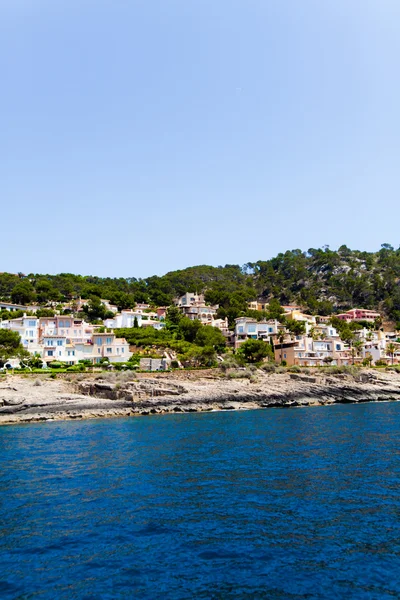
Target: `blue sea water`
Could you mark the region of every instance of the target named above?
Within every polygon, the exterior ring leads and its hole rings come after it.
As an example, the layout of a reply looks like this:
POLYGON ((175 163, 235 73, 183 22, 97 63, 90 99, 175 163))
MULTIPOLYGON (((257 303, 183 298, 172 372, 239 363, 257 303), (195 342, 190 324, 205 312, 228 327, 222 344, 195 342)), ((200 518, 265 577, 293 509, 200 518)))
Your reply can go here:
POLYGON ((400 598, 400 402, 297 409, 187 414, 75 422, 62 422, 0 427, 0 599, 71 599, 172 598, 243 599, 346 598, 387 599, 400 598))

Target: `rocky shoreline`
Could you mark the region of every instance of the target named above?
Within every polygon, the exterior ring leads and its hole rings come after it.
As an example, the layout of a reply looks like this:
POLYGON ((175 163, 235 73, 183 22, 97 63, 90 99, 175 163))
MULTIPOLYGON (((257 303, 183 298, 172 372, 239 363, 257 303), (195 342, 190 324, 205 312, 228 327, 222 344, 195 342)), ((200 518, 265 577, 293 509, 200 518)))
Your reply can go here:
POLYGON ((278 407, 283 408, 377 401, 400 401, 400 375, 394 372, 377 372, 364 370, 354 376, 349 374, 329 375, 318 374, 309 376, 291 373, 267 374, 259 370, 251 374, 239 372, 234 379, 222 374, 207 374, 203 372, 144 375, 140 377, 134 374, 108 374, 69 381, 47 378, 39 380, 33 376, 23 377, 9 375, 0 381, 0 424, 10 424, 75 419, 223 410, 236 410, 278 407))

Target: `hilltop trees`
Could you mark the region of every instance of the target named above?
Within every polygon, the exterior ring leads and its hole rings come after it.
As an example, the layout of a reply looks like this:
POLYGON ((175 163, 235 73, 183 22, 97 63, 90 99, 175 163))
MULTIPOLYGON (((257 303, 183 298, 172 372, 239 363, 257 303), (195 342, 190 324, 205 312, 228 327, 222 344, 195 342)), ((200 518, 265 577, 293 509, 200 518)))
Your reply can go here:
POLYGON ((400 325, 400 250, 385 242, 379 251, 374 253, 352 250, 343 244, 337 252, 327 247, 289 250, 270 259, 240 265, 211 266, 201 265, 143 279, 129 278, 104 278, 63 273, 58 275, 15 275, 4 273, 0 274, 0 298, 20 304, 66 301, 79 297, 86 298, 96 297, 109 299, 120 308, 129 308, 138 302, 170 306, 174 298, 188 291, 204 292, 207 302, 219 305, 218 317, 227 318, 232 326, 236 317, 246 315, 248 302, 261 296, 269 303, 271 316, 280 319, 280 304, 298 304, 313 314, 327 315, 356 307, 373 308, 384 312, 400 325))

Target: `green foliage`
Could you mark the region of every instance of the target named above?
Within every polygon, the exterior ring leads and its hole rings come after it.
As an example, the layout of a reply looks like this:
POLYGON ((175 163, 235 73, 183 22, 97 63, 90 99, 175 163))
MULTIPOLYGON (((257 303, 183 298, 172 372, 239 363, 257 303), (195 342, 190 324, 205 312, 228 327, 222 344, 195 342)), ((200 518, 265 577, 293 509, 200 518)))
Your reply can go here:
POLYGON ((13 303, 18 304, 28 304, 33 302, 36 298, 35 290, 32 285, 29 281, 23 281, 18 283, 13 289, 11 293, 11 299, 13 303))
POLYGON ((301 321, 293 320, 286 320, 285 325, 286 329, 289 331, 294 335, 302 335, 306 333, 306 329, 305 322, 301 321))
POLYGON ((194 342, 199 331, 203 326, 199 320, 192 320, 184 316, 180 321, 178 326, 178 330, 182 338, 186 341, 191 343, 195 343, 194 342))
POLYGON ((7 361, 8 359, 13 358, 27 358, 31 355, 24 349, 20 342, 20 338, 19 333, 4 329, 0 329, 0 365, 7 361))
POLYGON ((108 318, 112 318, 115 314, 107 310, 105 306, 101 301, 99 297, 93 294, 90 298, 88 303, 83 306, 83 311, 86 315, 88 320, 93 323, 97 321, 101 321, 108 318))
MULTIPOLYGON (((273 258, 243 265, 228 265, 216 267, 201 265, 144 279, 128 278, 104 278, 63 273, 57 275, 31 274, 27 276, 4 273, 0 274, 0 297, 17 303, 28 304, 35 301, 45 302, 83 298, 107 298, 122 308, 133 306, 133 302, 149 302, 155 305, 171 306, 174 298, 188 291, 204 292, 207 301, 220 306, 218 316, 227 318, 232 325, 235 318, 246 314, 248 302, 261 296, 270 305, 268 314, 279 320, 282 316, 280 304, 298 304, 313 314, 327 315, 354 307, 370 308, 383 310, 392 320, 400 324, 400 249, 385 243, 378 252, 366 252, 350 249, 343 244, 336 252, 326 246, 322 248, 311 248, 306 251, 298 249, 289 250, 273 258)), ((95 301, 93 320, 102 318, 95 301)))
POLYGON ((250 339, 243 343, 238 350, 238 354, 243 356, 246 362, 254 363, 261 362, 264 358, 268 357, 273 358, 273 351, 271 345, 266 342, 262 340, 256 340, 250 339))
POLYGON ((202 348, 193 346, 186 352, 179 357, 184 366, 189 367, 212 367, 217 366, 217 358, 215 350, 211 346, 206 346, 202 348))
POLYGON ((226 342, 225 338, 222 333, 218 328, 206 325, 199 328, 196 334, 195 341, 196 345, 203 347, 208 346, 214 348, 218 352, 223 352, 226 346, 226 342))

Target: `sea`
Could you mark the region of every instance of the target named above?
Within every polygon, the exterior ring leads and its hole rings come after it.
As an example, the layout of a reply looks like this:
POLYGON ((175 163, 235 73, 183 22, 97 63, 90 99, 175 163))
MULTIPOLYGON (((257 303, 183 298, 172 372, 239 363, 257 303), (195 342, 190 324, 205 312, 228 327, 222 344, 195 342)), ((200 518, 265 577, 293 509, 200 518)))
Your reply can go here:
POLYGON ((0 427, 0 599, 81 600, 141 598, 151 600, 160 599, 388 599, 400 598, 400 403, 387 402, 355 405, 147 416, 116 419, 54 422, 0 427))

